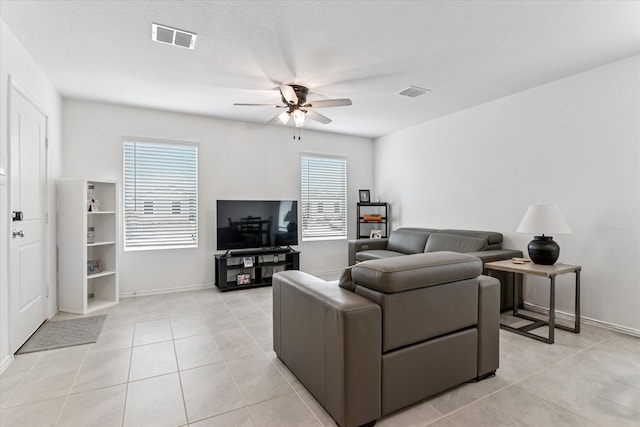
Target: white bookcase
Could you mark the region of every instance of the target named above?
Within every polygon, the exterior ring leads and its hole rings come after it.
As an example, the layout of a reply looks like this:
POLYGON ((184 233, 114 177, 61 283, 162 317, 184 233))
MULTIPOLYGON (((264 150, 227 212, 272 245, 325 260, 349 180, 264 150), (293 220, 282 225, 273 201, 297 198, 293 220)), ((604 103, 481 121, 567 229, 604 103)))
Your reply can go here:
POLYGON ((71 179, 58 180, 57 194, 58 228, 57 232, 58 252, 58 303, 60 311, 81 314, 87 314, 119 303, 118 268, 118 224, 117 205, 119 190, 117 181, 71 179), (89 212, 89 200, 92 195, 97 204, 89 212), (88 239, 88 229, 93 226, 93 237, 88 239), (95 267, 99 262, 99 268, 89 268, 89 262, 95 267))

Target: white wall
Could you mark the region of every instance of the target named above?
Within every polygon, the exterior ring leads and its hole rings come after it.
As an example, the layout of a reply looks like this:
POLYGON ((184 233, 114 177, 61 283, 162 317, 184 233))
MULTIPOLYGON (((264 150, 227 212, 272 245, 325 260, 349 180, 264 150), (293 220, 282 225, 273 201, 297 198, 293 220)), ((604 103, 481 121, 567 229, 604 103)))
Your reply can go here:
MULTIPOLYGON (((215 203, 217 199, 300 199, 300 152, 308 152, 348 157, 349 215, 348 221, 350 236, 355 236, 355 206, 358 188, 369 188, 372 182, 373 142, 369 139, 302 130, 302 141, 292 140, 293 132, 291 128, 254 124, 108 104, 65 99, 63 106, 64 125, 63 164, 65 177, 80 177, 122 180, 122 136, 129 136, 167 140, 199 142, 199 248, 193 249, 121 252, 120 295, 143 294, 180 288, 185 289, 202 287, 213 283, 213 257, 216 247, 215 203)), ((321 275, 333 275, 346 266, 348 261, 346 240, 317 242, 300 242, 301 268, 305 271, 321 275)))
MULTIPOLYGON (((55 262, 55 179, 60 175, 61 157, 60 145, 61 141, 61 99, 48 79, 4 22, 0 19, 0 130, 0 166, 5 168, 9 177, 8 144, 8 115, 9 77, 47 116, 49 145, 48 156, 48 209, 50 213, 47 240, 46 256, 48 260, 44 276, 50 288, 49 307, 50 315, 55 314, 57 304, 55 262)), ((11 225, 8 206, 8 193, 9 183, 6 177, 0 184, 0 267, 0 371, 6 367, 12 356, 9 349, 8 264, 8 253, 10 245, 9 232, 11 225)))
MULTIPOLYGON (((418 226, 496 230, 505 234, 506 247, 525 250, 531 236, 514 233, 529 204, 557 203, 573 231, 571 235, 554 236, 561 248, 560 262, 582 264, 582 315, 640 333, 640 128, 640 57, 636 56, 385 136, 375 141, 375 185, 382 197, 392 203, 393 226, 418 226)), ((548 281, 531 280, 527 284, 526 301, 548 308, 548 281)), ((572 277, 563 276, 559 282, 558 310, 573 313, 572 277)))

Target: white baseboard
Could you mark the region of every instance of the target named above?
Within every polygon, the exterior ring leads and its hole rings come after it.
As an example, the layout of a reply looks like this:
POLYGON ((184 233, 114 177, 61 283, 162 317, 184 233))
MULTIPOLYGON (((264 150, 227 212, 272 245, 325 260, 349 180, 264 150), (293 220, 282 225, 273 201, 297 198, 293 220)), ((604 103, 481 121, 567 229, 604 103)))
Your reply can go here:
POLYGON ((120 298, 128 298, 154 295, 193 291, 200 290, 214 289, 215 287, 211 282, 210 284, 206 284, 186 286, 159 289, 139 291, 129 292, 119 294, 120 298))
POLYGON ((9 355, 5 357, 0 364, 0 374, 2 374, 10 365, 13 361, 14 359, 13 355, 9 355))
MULTIPOLYGON (((633 336, 640 337, 640 330, 627 327, 587 317, 581 315, 581 322, 617 332, 633 336)), ((549 308, 533 304, 528 302, 524 302, 524 306, 528 310, 548 315, 549 308)), ((572 313, 568 313, 556 310, 556 318, 566 320, 571 322, 575 322, 575 315, 572 313)))

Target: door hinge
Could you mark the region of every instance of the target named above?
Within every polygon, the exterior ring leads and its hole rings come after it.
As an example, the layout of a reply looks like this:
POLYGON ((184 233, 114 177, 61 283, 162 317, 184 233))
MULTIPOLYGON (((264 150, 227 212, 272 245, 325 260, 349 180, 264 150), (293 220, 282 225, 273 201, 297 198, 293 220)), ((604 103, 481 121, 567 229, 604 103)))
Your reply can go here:
POLYGON ((45 138, 45 149, 48 149, 49 147, 49 139, 47 138, 45 138))
POLYGON ((45 216, 44 220, 45 224, 48 224, 49 220, 49 215, 47 211, 45 214, 45 216))
POLYGON ((46 298, 49 298, 50 294, 50 287, 47 283, 46 288, 46 298))

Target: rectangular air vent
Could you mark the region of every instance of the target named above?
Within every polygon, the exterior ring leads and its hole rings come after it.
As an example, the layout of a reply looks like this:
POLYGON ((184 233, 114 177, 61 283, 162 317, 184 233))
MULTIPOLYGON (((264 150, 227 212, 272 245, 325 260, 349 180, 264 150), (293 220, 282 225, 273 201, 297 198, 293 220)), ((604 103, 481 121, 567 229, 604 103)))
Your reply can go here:
POLYGON ((152 23, 152 40, 177 46, 190 49, 194 49, 197 34, 186 31, 173 28, 163 25, 152 23))
POLYGON ((409 86, 408 88, 400 92, 399 91, 399 95, 406 96, 414 98, 421 95, 431 90, 422 88, 415 86, 409 86))

